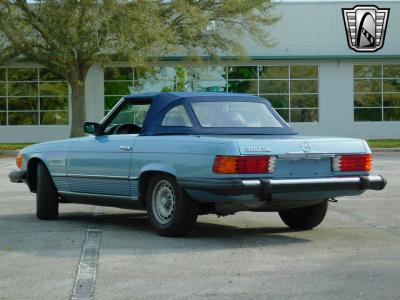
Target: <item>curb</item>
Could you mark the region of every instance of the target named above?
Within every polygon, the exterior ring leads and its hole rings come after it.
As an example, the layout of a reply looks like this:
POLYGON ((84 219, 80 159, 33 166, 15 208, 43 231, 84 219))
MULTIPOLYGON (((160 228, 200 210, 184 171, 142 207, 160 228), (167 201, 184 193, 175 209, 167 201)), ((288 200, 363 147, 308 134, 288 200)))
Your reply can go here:
POLYGON ((19 149, 17 150, 0 150, 0 155, 15 156, 17 155, 20 150, 19 149))
POLYGON ((400 148, 371 148, 371 151, 375 153, 379 153, 396 152, 400 152, 400 148))

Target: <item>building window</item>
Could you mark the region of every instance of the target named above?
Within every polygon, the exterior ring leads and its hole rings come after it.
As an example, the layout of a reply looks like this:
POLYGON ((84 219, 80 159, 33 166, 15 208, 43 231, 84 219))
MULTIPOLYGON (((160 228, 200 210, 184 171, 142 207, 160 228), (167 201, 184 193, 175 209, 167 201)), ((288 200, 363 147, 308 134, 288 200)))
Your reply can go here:
POLYGON ((227 69, 227 77, 226 75, 228 86, 228 92, 241 93, 247 93, 255 95, 258 95, 258 66, 228 66, 227 69))
POLYGON ((0 68, 0 125, 68 125, 68 83, 63 79, 43 68, 0 68))
POLYGON ((400 121, 400 65, 354 65, 354 121, 400 121))
POLYGON ((288 122, 314 122, 318 121, 318 66, 261 66, 230 66, 227 73, 228 83, 228 92, 243 92, 261 96, 269 100, 280 115, 288 122))
POLYGON ((107 114, 116 103, 124 96, 128 94, 163 91, 163 92, 182 91, 197 91, 220 92, 226 92, 225 67, 185 67, 177 66, 175 67, 164 67, 136 68, 123 67, 113 68, 105 68, 104 73, 104 100, 105 114, 107 114))
POLYGON ((106 68, 104 71, 104 96, 105 94, 104 103, 105 113, 108 113, 117 102, 124 96, 132 93, 131 88, 133 84, 133 69, 128 67, 122 68, 106 68))
POLYGON ((273 106, 284 119, 289 122, 318 122, 318 71, 318 66, 314 65, 310 66, 259 66, 259 95, 269 100, 273 106))
POLYGON ((318 66, 273 66, 255 65, 253 66, 212 66, 192 67, 188 66, 166 67, 157 67, 145 69, 133 68, 106 68, 104 85, 105 91, 105 114, 109 111, 121 97, 131 93, 165 91, 192 91, 225 92, 247 93, 261 96, 269 100, 283 118, 289 122, 318 122, 318 66))

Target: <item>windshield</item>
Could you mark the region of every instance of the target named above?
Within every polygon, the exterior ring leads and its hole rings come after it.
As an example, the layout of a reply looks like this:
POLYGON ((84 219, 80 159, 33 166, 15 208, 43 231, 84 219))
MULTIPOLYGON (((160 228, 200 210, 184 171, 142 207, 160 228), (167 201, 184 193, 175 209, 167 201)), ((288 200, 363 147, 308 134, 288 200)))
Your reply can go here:
POLYGON ((212 127, 227 128, 231 127, 242 128, 263 128, 267 127, 280 128, 284 126, 276 119, 265 104, 257 102, 247 102, 225 101, 219 101, 217 102, 195 102, 191 104, 199 122, 202 127, 212 127))

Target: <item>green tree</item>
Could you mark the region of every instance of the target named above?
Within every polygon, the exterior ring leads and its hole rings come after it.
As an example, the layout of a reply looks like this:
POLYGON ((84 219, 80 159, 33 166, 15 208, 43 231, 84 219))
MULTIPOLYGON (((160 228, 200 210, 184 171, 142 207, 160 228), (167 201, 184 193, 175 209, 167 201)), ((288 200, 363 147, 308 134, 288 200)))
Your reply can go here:
POLYGON ((186 89, 186 72, 185 68, 181 66, 177 66, 175 69, 176 73, 175 79, 176 87, 176 91, 185 91, 186 89))
POLYGON ((177 66, 173 69, 175 69, 174 83, 172 86, 170 85, 163 86, 161 90, 163 92, 182 92, 187 91, 187 87, 186 74, 186 69, 182 66, 177 66))
POLYGON ((219 1, 209 0, 118 0, 38 0, 34 1, 18 0, 0 0, 0 55, 2 64, 18 61, 28 61, 38 63, 69 81, 72 92, 72 120, 71 137, 83 135, 82 126, 86 116, 85 105, 85 79, 90 68, 96 64, 102 65, 113 60, 126 60, 135 66, 146 66, 146 62, 175 53, 180 53, 191 59, 216 58, 222 53, 246 54, 240 41, 244 34, 251 34, 255 40, 266 46, 271 45, 267 27, 279 19, 271 14, 272 5, 270 1, 262 0, 223 0, 219 1))

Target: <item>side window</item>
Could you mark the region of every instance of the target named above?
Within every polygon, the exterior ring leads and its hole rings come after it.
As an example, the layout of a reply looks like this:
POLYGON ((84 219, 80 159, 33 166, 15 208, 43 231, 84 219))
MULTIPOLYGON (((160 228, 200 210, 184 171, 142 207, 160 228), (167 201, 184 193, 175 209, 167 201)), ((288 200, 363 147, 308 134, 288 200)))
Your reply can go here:
POLYGON ((192 127, 192 124, 189 117, 186 112, 186 111, 182 105, 178 105, 167 112, 161 125, 164 126, 171 126, 188 127, 192 127))
POLYGON ((143 123, 148 110, 150 106, 150 104, 141 104, 129 103, 115 116, 110 125, 130 124, 135 124, 141 126, 142 126, 143 123))
POLYGON ((147 101, 143 101, 142 99, 138 99, 141 101, 126 101, 121 104, 123 106, 118 108, 118 113, 111 118, 106 120, 107 126, 105 133, 106 135, 123 134, 136 134, 140 133, 141 128, 145 119, 147 113, 150 107, 151 100, 147 101))

